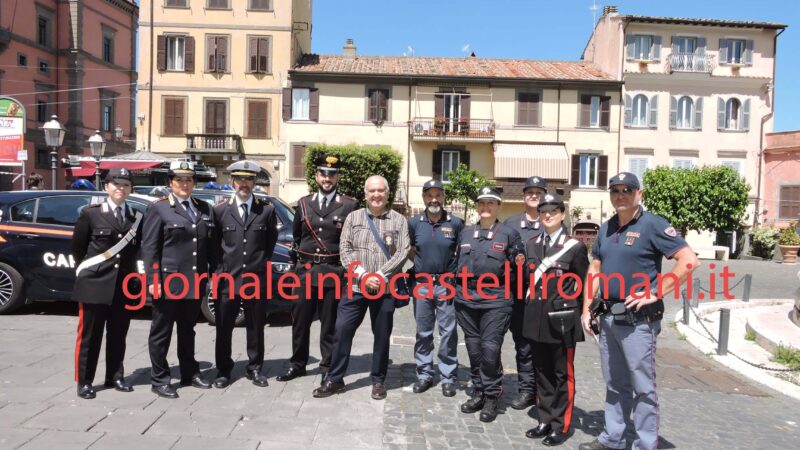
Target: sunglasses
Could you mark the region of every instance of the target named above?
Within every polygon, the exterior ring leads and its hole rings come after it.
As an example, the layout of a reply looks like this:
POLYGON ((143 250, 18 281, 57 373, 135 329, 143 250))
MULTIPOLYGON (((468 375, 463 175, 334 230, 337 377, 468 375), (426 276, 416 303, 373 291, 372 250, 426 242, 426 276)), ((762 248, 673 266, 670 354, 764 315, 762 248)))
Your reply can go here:
POLYGON ((617 189, 610 189, 609 191, 611 195, 619 194, 626 195, 630 195, 633 193, 633 189, 629 187, 626 187, 621 190, 617 189))

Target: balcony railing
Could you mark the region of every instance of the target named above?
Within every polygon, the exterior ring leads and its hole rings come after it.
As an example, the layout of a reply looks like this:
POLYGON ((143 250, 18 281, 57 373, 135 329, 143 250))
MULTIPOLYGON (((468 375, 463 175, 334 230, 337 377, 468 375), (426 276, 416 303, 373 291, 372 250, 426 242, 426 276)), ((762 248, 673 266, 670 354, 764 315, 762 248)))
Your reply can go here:
POLYGON ((218 153, 222 154, 233 153, 242 153, 242 140, 240 135, 228 134, 186 134, 187 145, 185 153, 197 153, 201 152, 208 153, 218 153))
POLYGON ((713 69, 714 60, 711 56, 679 53, 673 53, 670 58, 670 69, 674 72, 689 72, 710 73, 713 69))
POLYGON ((409 133, 414 139, 427 140, 425 139, 438 140, 444 139, 463 140, 490 140, 494 139, 495 133, 495 122, 491 119, 452 118, 440 117, 434 118, 416 118, 409 122, 409 133))

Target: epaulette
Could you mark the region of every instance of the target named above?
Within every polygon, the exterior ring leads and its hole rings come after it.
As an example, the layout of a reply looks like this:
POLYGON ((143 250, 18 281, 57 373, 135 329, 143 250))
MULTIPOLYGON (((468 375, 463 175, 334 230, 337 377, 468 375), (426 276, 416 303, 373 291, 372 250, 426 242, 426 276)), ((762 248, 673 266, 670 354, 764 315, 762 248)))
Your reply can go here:
POLYGON ((97 203, 95 204, 91 204, 86 206, 86 208, 94 208, 99 207, 103 204, 101 203, 97 203))
POLYGON ((168 200, 168 197, 164 197, 166 198, 162 198, 155 201, 154 203, 158 203, 163 202, 168 200))
POLYGON ((215 207, 218 206, 225 204, 228 201, 223 199, 224 200, 221 200, 214 205, 215 207))

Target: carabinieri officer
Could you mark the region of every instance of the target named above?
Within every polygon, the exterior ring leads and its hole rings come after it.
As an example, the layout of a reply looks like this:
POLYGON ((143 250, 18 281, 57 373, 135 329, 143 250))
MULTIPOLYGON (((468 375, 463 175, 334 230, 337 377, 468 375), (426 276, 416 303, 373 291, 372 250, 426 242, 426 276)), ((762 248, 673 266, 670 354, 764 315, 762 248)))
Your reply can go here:
MULTIPOLYGON (((512 400, 510 407, 520 410, 536 404, 536 375, 534 361, 534 355, 530 342, 524 337, 522 332, 525 309, 525 298, 514 298, 510 329, 514 343, 517 369, 518 389, 518 395, 512 400)), ((519 214, 506 219, 504 224, 516 230, 520 235, 523 245, 527 244, 530 240, 542 234, 543 230, 539 217, 538 207, 541 196, 545 195, 547 191, 546 180, 537 176, 532 176, 527 179, 523 188, 525 210, 519 214)))
POLYGON ((72 250, 75 261, 79 262, 72 299, 79 302, 79 320, 76 347, 76 375, 78 397, 88 399, 95 398, 95 392, 92 385, 99 358, 104 328, 106 328, 106 363, 105 386, 124 392, 134 391, 132 386, 124 380, 123 362, 126 348, 126 337, 130 322, 130 312, 125 309, 126 299, 123 293, 123 281, 128 274, 137 273, 136 258, 139 247, 142 225, 142 214, 133 210, 126 202, 132 190, 132 180, 130 172, 124 168, 111 168, 105 178, 107 199, 102 203, 85 207, 77 220, 73 235, 72 250))
POLYGON ((215 354, 218 373, 214 383, 215 388, 226 388, 230 383, 234 363, 231 357, 231 338, 241 306, 244 310, 248 363, 245 376, 257 386, 263 387, 268 385, 267 377, 261 373, 264 357, 264 329, 266 321, 266 264, 270 260, 277 241, 278 233, 274 206, 253 195, 256 177, 262 168, 255 162, 244 160, 231 164, 227 169, 230 173, 235 192, 228 201, 221 202, 214 207, 217 230, 215 248, 220 252, 217 273, 230 275, 234 281, 233 286, 227 281, 219 281, 215 298, 216 339, 215 354))
POLYGON ((145 216, 142 246, 142 252, 148 284, 148 291, 153 297, 152 320, 148 343, 151 365, 151 383, 153 392, 164 398, 178 398, 178 393, 170 384, 170 369, 167 358, 173 327, 177 324, 177 352, 180 365, 181 385, 190 385, 202 389, 210 389, 212 384, 203 378, 194 355, 195 345, 194 327, 200 312, 201 297, 205 295, 209 272, 216 268, 215 250, 212 246, 215 232, 215 215, 211 206, 192 197, 195 181, 195 173, 192 162, 176 161, 171 163, 168 175, 172 192, 166 199, 157 202, 150 206, 145 216), (155 275, 160 278, 154 283, 155 275), (196 276, 200 281, 195 284, 196 276))
MULTIPOLYGON (((502 392, 502 379, 501 350, 505 334, 508 330, 512 308, 512 299, 505 297, 505 262, 509 262, 511 275, 516 272, 516 265, 524 266, 525 260, 524 249, 519 234, 511 228, 500 223, 497 219, 501 198, 497 188, 485 187, 479 191, 477 206, 480 222, 468 227, 462 232, 459 245, 458 274, 465 270, 473 275, 465 284, 461 284, 456 288, 455 303, 457 320, 463 331, 470 363, 470 373, 473 386, 472 398, 461 405, 461 411, 470 414, 481 410, 480 418, 481 422, 492 422, 497 416, 498 399, 502 392), (478 278, 486 274, 494 275, 500 283, 492 288, 494 281, 484 279, 479 290, 478 278)), ((511 287, 517 283, 511 282, 511 287)))
POLYGON ((558 194, 546 194, 539 199, 538 209, 545 233, 527 242, 526 249, 529 265, 534 264, 536 284, 532 287, 526 304, 522 333, 531 344, 535 356, 537 390, 540 402, 537 407, 539 425, 525 433, 528 438, 544 438, 542 443, 547 446, 559 445, 568 439, 575 396, 574 356, 576 342, 585 340, 580 324, 583 284, 589 264, 586 245, 568 236, 567 230, 563 225, 566 207, 562 199, 558 194), (547 283, 541 280, 548 276, 547 283))

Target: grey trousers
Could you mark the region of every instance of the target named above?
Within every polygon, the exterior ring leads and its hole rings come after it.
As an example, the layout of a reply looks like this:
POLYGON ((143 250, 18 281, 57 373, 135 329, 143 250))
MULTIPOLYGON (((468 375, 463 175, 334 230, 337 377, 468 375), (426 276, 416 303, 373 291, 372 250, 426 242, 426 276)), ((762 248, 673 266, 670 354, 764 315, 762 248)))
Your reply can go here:
POLYGON ((457 382, 457 370, 458 366, 457 353, 458 336, 454 300, 448 301, 438 299, 447 293, 444 286, 436 285, 433 290, 432 298, 427 299, 428 287, 419 287, 418 292, 422 298, 413 301, 416 324, 415 358, 418 380, 433 380, 435 373, 433 365, 434 336, 434 326, 437 321, 440 340, 438 355, 438 366, 442 384, 457 382))

